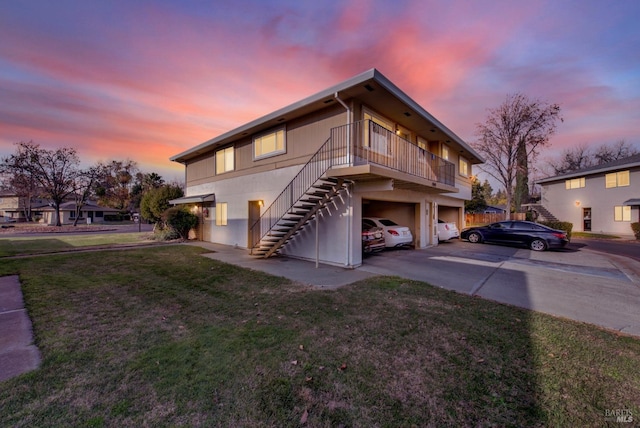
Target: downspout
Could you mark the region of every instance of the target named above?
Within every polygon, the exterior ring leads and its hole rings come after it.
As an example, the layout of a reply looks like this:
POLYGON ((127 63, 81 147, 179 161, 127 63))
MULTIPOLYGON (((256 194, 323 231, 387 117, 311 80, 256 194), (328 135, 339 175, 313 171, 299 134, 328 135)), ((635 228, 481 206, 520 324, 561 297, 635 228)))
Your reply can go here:
MULTIPOLYGON (((348 204, 349 214, 347 220, 347 252, 346 265, 351 267, 352 263, 351 244, 352 239, 353 221, 353 209, 352 204, 351 189, 346 189, 349 193, 348 204)), ((334 98, 347 110, 347 118, 346 125, 349 126, 351 122, 351 108, 339 97, 338 92, 334 92, 334 98)), ((347 128, 347 134, 346 143, 347 147, 346 160, 349 165, 351 162, 351 129, 347 128)))

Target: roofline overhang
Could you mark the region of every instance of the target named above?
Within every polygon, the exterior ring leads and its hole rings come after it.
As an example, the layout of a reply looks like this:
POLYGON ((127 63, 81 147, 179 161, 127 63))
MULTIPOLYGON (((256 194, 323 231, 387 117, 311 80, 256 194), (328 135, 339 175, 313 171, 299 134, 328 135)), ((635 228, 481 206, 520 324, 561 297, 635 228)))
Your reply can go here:
POLYGON ((189 196, 169 200, 169 203, 172 205, 191 204, 196 203, 213 202, 215 205, 215 193, 205 194, 189 196))
POLYGON ((171 161, 183 163, 192 158, 209 151, 214 147, 235 141, 238 137, 258 132, 260 126, 266 123, 280 119, 296 111, 315 103, 334 97, 338 93, 363 84, 369 81, 375 81, 395 97, 404 103, 424 119, 430 122, 451 139, 464 148, 463 155, 474 158, 472 164, 484 163, 484 159, 463 140, 423 108, 376 69, 373 68, 340 83, 285 107, 236 128, 171 157, 171 161))

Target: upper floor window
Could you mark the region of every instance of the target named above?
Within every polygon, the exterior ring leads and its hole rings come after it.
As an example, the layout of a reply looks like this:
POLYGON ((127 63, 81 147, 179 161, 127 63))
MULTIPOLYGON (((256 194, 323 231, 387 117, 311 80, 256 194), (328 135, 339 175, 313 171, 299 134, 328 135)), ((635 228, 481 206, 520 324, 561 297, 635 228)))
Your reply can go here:
POLYGON ((628 169, 627 171, 623 171, 607 174, 606 174, 605 178, 605 182, 606 188, 620 187, 625 186, 630 186, 630 174, 628 169))
POLYGON ((275 155, 284 153, 286 152, 285 129, 284 127, 271 131, 267 133, 256 136, 253 138, 254 160, 275 155))
MULTIPOLYGON (((443 144, 442 143, 441 152, 441 157, 445 160, 449 160, 450 155, 449 152, 449 148, 447 145, 443 144)), ((462 174, 462 167, 460 173, 462 174)), ((462 157, 461 160, 462 162, 462 157)))
POLYGON ((459 161, 459 173, 461 176, 468 177, 470 176, 469 162, 464 158, 460 156, 459 161))
POLYGON ((584 188, 585 186, 585 177, 579 177, 581 178, 569 179, 565 181, 565 186, 567 190, 570 189, 584 188))
POLYGON ((218 150, 215 155, 216 159, 216 174, 220 174, 226 172, 233 171, 235 162, 234 161, 234 147, 232 146, 222 149, 218 150))
POLYGON ((417 146, 424 150, 428 150, 428 141, 423 138, 418 136, 417 139, 417 146))
POLYGON ((385 118, 376 114, 365 108, 363 116, 365 122, 364 137, 364 145, 378 153, 385 154, 389 154, 390 145, 389 138, 394 132, 394 126, 392 122, 385 118))

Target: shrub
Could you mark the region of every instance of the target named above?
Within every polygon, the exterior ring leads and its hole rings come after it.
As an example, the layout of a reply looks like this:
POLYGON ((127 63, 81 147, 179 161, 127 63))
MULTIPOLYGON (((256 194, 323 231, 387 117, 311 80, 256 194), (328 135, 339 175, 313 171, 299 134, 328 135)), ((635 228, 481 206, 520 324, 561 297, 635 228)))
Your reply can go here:
POLYGON ((547 221, 545 222, 539 222, 540 224, 559 230, 563 230, 567 232, 567 236, 570 241, 571 237, 571 236, 573 225, 571 222, 553 221, 547 221))
POLYGON ((173 240, 180 239, 180 236, 178 232, 172 228, 162 227, 156 227, 154 230, 154 234, 153 238, 158 241, 168 241, 173 240))
POLYGON ((639 240, 640 240, 640 222, 633 222, 635 223, 631 223, 631 227, 636 239, 639 240))
POLYGON ((173 207, 166 210, 162 215, 162 219, 167 226, 168 227, 176 231, 182 239, 187 239, 189 231, 198 225, 198 217, 192 213, 185 207, 173 207))

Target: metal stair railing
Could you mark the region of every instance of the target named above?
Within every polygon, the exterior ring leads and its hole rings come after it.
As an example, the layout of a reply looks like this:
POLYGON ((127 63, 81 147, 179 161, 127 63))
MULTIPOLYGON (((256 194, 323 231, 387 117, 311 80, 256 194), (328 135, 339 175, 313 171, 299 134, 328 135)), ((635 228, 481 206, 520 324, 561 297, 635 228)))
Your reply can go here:
POLYGON ((450 162, 421 148, 391 131, 370 120, 364 120, 330 129, 332 134, 252 226, 249 233, 252 238, 251 249, 255 248, 270 231, 294 206, 304 195, 331 167, 345 165, 376 164, 448 185, 455 185, 455 166, 450 162))
POLYGON ((334 160, 346 157, 347 147, 344 145, 340 146, 334 143, 333 139, 329 138, 304 166, 260 217, 251 227, 251 237, 253 237, 251 248, 255 248, 269 232, 292 208, 305 194, 322 176, 330 167, 334 165, 334 160))

